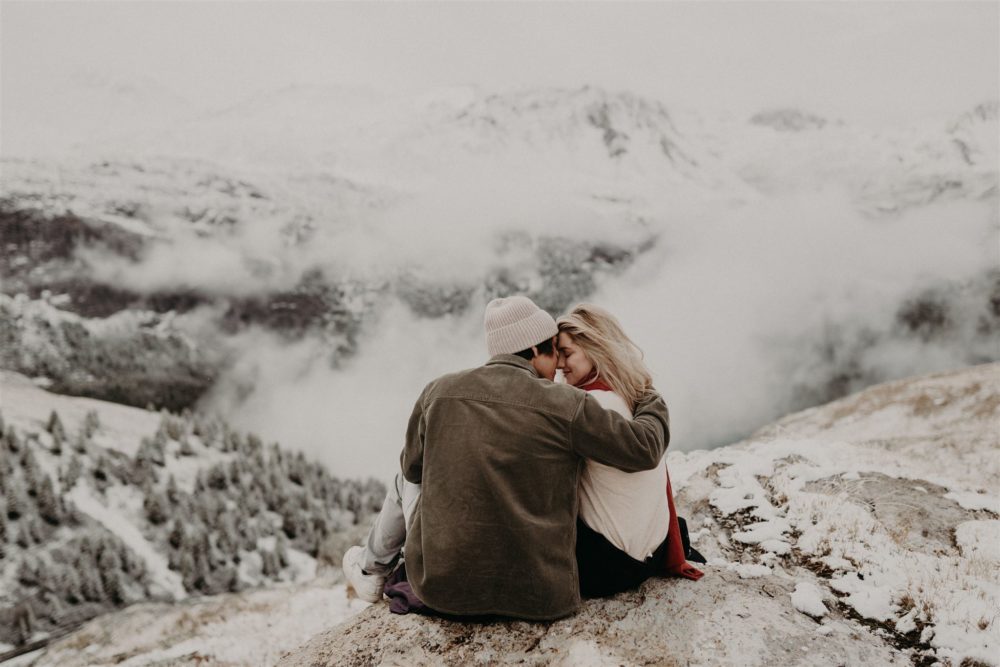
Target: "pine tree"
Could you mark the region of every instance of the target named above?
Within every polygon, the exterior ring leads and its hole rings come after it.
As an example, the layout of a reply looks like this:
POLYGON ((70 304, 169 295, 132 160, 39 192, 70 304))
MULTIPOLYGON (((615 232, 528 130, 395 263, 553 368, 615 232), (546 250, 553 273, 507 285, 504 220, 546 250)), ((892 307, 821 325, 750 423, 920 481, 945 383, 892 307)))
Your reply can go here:
POLYGON ((173 475, 170 475, 168 479, 166 491, 166 498, 171 505, 177 505, 179 501, 180 493, 175 479, 173 475))
POLYGON ((242 583, 239 578, 238 569, 234 567, 229 567, 224 572, 224 582, 225 590, 229 592, 239 592, 242 588, 242 583))
POLYGON ((61 482, 63 491, 66 492, 73 488, 78 480, 82 471, 82 465, 78 456, 74 453, 71 457, 67 466, 63 471, 61 482))
POLYGON ((22 497, 21 483, 16 479, 11 479, 6 485, 5 498, 6 512, 7 518, 14 520, 20 519, 25 510, 25 503, 22 497))
POLYGON ((52 410, 45 428, 50 434, 54 436, 58 435, 60 438, 65 439, 66 434, 61 420, 55 410, 52 410))
POLYGON ((190 441, 187 436, 182 436, 179 447, 178 452, 178 456, 193 456, 195 453, 190 441))
POLYGON ((262 561, 262 568, 261 572, 264 577, 268 579, 274 578, 278 575, 280 570, 277 557, 272 551, 265 549, 261 551, 262 561))
POLYGON ((189 592, 194 591, 194 582, 196 578, 195 565, 193 555, 187 550, 182 553, 180 564, 180 572, 185 590, 189 592))
POLYGON ((37 496, 38 488, 42 474, 36 458, 34 454, 30 448, 25 448, 21 458, 21 466, 24 473, 24 477, 27 495, 33 498, 37 496))
POLYGON ((57 433, 53 433, 52 436, 52 444, 51 451, 54 455, 58 456, 62 454, 64 447, 64 436, 57 433))
POLYGON ((65 600, 71 604, 77 604, 83 601, 84 597, 82 591, 82 586, 80 576, 73 567, 68 567, 63 569, 61 576, 61 583, 59 589, 62 593, 65 600))
POLYGON ((229 482, 231 486, 236 487, 240 486, 242 476, 240 463, 238 459, 235 459, 230 462, 228 474, 229 478, 229 482))
POLYGON ((4 439, 8 450, 12 453, 18 453, 21 448, 21 442, 19 437, 11 426, 8 426, 5 432, 5 437, 4 439))
POLYGON ((25 528, 31 544, 39 544, 43 542, 47 536, 47 532, 37 514, 32 514, 24 517, 20 522, 25 528))
POLYGON ((183 525, 179 519, 175 519, 172 528, 168 535, 168 542, 172 548, 178 549, 184 544, 185 533, 183 525))
POLYGON ((50 477, 46 475, 40 485, 37 499, 37 503, 40 517, 53 526, 60 523, 62 516, 61 508, 50 477))
POLYGON ((19 645, 27 644, 32 638, 36 624, 35 614, 30 603, 25 602, 20 605, 14 613, 15 623, 17 629, 16 638, 16 643, 19 645))
POLYGON ((276 549, 275 554, 278 560, 280 567, 284 568, 288 566, 290 561, 289 560, 287 548, 287 541, 283 535, 279 534, 276 543, 276 549))
POLYGON ((112 541, 108 540, 102 542, 97 561, 101 582, 106 598, 117 604, 122 604, 125 600, 124 588, 121 569, 121 561, 112 541))
POLYGON ((17 581, 23 586, 35 586, 38 582, 35 566, 31 559, 23 558, 19 564, 17 571, 17 581))
POLYGON ((166 446, 169 440, 166 430, 162 423, 157 430, 151 442, 152 452, 158 452, 161 457, 165 451, 166 446))
POLYGON ((103 453, 99 455, 91 472, 95 486, 98 490, 103 492, 110 485, 109 472, 109 465, 105 455, 103 453))
POLYGON ((88 437, 86 436, 85 432, 81 431, 76 436, 73 441, 73 450, 80 454, 85 454, 87 450, 88 437))
POLYGON ((104 600, 105 594, 96 563, 90 560, 81 567, 77 566, 76 570, 80 577, 81 583, 81 593, 86 601, 97 602, 104 600))
POLYGON ((209 487, 218 490, 224 490, 228 488, 229 484, 229 480, 225 465, 220 463, 213 466, 209 469, 207 477, 207 483, 209 487))
POLYGON ((182 553, 176 549, 168 549, 168 568, 173 571, 180 572, 181 564, 182 553))
POLYGON ((166 498, 156 491, 152 491, 145 496, 144 505, 144 510, 149 521, 155 525, 160 525, 167 521, 169 517, 167 511, 167 503, 166 498))
POLYGON ((96 410, 91 410, 86 413, 83 424, 83 432, 85 436, 85 439, 89 440, 101 427, 99 416, 96 410))

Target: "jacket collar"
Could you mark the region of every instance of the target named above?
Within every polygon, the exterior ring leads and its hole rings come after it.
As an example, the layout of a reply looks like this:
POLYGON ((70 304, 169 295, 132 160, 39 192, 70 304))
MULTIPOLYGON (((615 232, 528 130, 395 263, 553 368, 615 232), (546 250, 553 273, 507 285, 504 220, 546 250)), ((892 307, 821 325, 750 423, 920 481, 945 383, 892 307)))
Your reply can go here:
POLYGON ((540 377, 531 362, 519 356, 512 354, 499 354, 493 356, 486 364, 487 366, 496 365, 502 365, 511 366, 525 370, 531 373, 536 377, 540 377))

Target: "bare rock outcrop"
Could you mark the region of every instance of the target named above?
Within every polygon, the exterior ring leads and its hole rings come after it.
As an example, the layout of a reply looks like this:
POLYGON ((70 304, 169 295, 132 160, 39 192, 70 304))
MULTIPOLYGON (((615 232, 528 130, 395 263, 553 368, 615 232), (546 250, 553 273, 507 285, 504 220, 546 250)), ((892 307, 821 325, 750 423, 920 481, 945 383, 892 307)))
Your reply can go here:
POLYGON ((747 579, 723 568, 711 568, 701 581, 651 579, 638 590, 609 599, 588 601, 577 615, 549 624, 502 620, 472 623, 418 616, 395 616, 383 604, 375 605, 331 631, 318 636, 278 663, 290 667, 314 667, 318 665, 481 665, 504 664, 533 665, 637 665, 748 664, 816 665, 851 664, 907 664, 886 640, 872 636, 854 622, 842 621, 828 627, 795 610, 789 601, 794 587, 787 579, 771 576, 747 579))

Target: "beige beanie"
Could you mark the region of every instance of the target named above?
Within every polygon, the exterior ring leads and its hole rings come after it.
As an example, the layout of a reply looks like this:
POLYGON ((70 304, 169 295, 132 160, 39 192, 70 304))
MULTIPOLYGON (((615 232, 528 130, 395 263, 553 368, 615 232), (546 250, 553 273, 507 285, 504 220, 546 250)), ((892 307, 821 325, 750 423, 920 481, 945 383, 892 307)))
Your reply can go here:
POLYGON ((537 306, 533 301, 523 296, 514 296, 494 299, 487 304, 484 319, 487 349, 490 355, 509 354, 528 349, 557 335, 558 331, 557 325, 551 315, 537 306))

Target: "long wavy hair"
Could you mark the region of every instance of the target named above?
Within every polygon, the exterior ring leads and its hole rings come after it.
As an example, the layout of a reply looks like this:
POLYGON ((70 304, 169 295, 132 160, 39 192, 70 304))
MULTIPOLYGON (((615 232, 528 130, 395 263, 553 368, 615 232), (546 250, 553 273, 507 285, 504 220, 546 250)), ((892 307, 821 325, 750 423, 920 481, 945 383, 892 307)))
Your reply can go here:
POLYGON ((641 349, 626 335, 619 322, 611 313, 596 305, 582 303, 577 305, 566 315, 557 320, 558 329, 572 337, 574 343, 579 346, 593 364, 596 374, 592 379, 601 379, 625 400, 633 411, 636 404, 652 386, 652 376, 644 361, 641 349))

